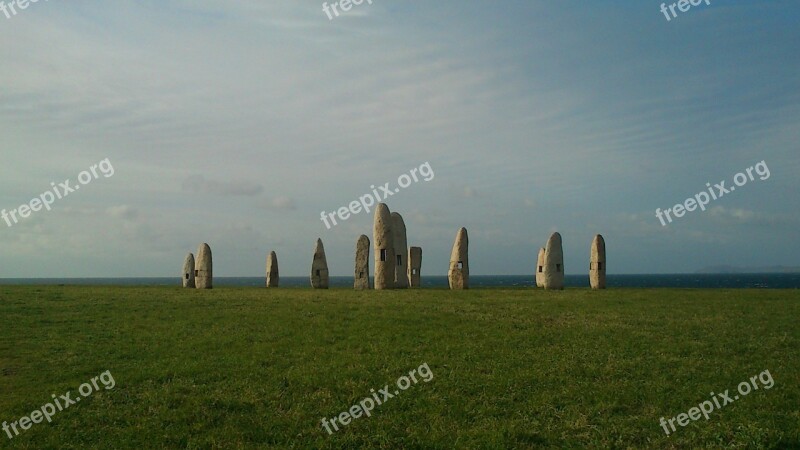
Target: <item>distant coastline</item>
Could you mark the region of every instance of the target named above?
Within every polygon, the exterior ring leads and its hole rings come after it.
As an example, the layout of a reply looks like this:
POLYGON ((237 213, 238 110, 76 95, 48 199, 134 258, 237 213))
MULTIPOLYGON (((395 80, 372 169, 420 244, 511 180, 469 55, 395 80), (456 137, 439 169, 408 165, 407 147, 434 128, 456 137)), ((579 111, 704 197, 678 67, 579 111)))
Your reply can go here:
MULTIPOLYGON (((695 273, 691 274, 627 274, 607 275, 608 288, 709 288, 713 289, 724 288, 728 289, 747 288, 796 289, 800 288, 800 273, 695 273)), ((181 286, 181 278, 176 276, 172 277, 104 278, 10 278, 0 279, 0 285, 68 285, 93 286, 181 286)), ((472 275, 471 286, 475 288, 533 288, 535 284, 534 275, 472 275)), ((215 286, 224 287, 265 287, 265 277, 215 277, 215 286)), ((281 286, 288 288, 305 288, 310 286, 308 275, 298 277, 281 277, 281 286)), ((565 275, 565 285, 570 288, 589 288, 588 273, 578 275, 565 275)), ((448 284, 446 276, 422 276, 422 288, 447 288, 448 284)), ((353 288, 353 276, 334 276, 329 279, 332 288, 353 288)))
POLYGON ((720 266, 710 266, 699 270, 694 273, 703 274, 793 274, 800 273, 800 267, 778 266, 756 267, 742 267, 722 265, 720 266))

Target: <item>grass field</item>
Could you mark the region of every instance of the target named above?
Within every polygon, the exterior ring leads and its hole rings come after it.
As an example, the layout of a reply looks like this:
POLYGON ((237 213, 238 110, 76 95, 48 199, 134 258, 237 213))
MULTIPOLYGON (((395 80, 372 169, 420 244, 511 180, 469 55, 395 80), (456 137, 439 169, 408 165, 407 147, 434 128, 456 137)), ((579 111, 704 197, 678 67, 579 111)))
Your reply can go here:
POLYGON ((0 448, 542 448, 713 448, 732 446, 752 448, 800 448, 800 295, 797 290, 728 290, 630 289, 593 292, 583 289, 549 292, 520 289, 377 291, 229 288, 201 291, 159 287, 0 287, 0 421, 16 421, 70 390, 74 399, 81 384, 109 370, 116 386, 98 391, 11 439, 0 430, 0 448), (321 419, 335 417, 388 384, 427 362, 434 378, 418 383, 330 435, 321 425, 321 419), (767 370, 775 382, 771 389, 762 388, 691 423, 666 436, 658 419, 677 416, 720 392, 736 393, 737 385, 767 370))

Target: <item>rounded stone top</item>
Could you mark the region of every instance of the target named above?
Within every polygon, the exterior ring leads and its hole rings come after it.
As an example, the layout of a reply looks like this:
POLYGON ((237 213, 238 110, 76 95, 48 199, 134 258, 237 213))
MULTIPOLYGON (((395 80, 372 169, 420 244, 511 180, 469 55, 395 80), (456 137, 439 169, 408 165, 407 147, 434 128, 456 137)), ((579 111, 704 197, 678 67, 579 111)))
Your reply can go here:
POLYGON ((397 212, 391 212, 392 225, 401 228, 405 230, 406 226, 405 225, 404 220, 401 214, 397 212))
POLYGON ((468 234, 466 228, 462 227, 457 233, 456 239, 451 253, 451 261, 458 261, 467 259, 468 243, 468 234))
POLYGON ((209 244, 205 243, 204 243, 200 245, 200 246, 197 253, 198 253, 197 259, 201 260, 205 257, 210 256, 211 254, 211 250, 209 244))

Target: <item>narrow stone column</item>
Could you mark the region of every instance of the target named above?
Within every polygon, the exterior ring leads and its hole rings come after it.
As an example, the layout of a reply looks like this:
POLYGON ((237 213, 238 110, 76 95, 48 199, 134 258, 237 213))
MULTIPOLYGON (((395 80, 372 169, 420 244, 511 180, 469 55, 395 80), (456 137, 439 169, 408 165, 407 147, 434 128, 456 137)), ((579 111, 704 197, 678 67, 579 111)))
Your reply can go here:
POLYGON ((535 274, 536 286, 540 288, 544 287, 544 266, 545 252, 545 248, 540 248, 537 259, 536 273, 535 274))
POLYGON ((562 243, 562 239, 560 234, 556 232, 552 234, 547 243, 545 251, 544 278, 544 288, 550 290, 560 290, 564 288, 564 267, 562 243))
POLYGON ((266 273, 266 287, 270 288, 275 287, 279 287, 279 274, 278 261, 277 256, 275 251, 271 251, 267 258, 266 273))
POLYGON ((318 239, 316 243, 315 249, 312 262, 311 273, 310 279, 312 288, 319 289, 328 289, 329 285, 329 272, 324 247, 321 239, 318 239))
POLYGON ((355 262, 354 285, 354 289, 359 290, 366 290, 370 289, 369 271, 370 245, 370 239, 365 235, 361 235, 357 241, 356 247, 355 262))
POLYGON ((203 243, 199 248, 195 268, 195 284, 197 289, 212 289, 213 285, 213 274, 212 253, 210 247, 207 243, 203 243))
POLYGON ((374 286, 375 290, 390 289, 394 289, 394 279, 395 271, 394 267, 395 255, 393 242, 392 221, 390 210, 385 203, 380 203, 375 211, 373 230, 374 260, 375 265, 374 286))
POLYGON ((468 249, 468 237, 466 228, 461 227, 457 234, 451 254, 448 275, 449 287, 453 290, 468 289, 469 285, 469 272, 468 249))
POLYGON ((597 234, 592 241, 590 253, 590 266, 589 271, 590 285, 592 289, 606 289, 606 252, 604 239, 602 235, 597 234))
POLYGON ((395 260, 394 285, 395 289, 408 289, 408 254, 406 228, 404 221, 401 215, 396 212, 391 212, 392 223, 393 245, 395 256, 395 260))
POLYGON ((183 266, 182 281, 182 286, 185 288, 195 288, 195 261, 193 253, 189 253, 185 258, 183 266))
POLYGON ((422 253, 421 247, 411 247, 409 250, 408 276, 411 288, 421 288, 421 275, 422 253))

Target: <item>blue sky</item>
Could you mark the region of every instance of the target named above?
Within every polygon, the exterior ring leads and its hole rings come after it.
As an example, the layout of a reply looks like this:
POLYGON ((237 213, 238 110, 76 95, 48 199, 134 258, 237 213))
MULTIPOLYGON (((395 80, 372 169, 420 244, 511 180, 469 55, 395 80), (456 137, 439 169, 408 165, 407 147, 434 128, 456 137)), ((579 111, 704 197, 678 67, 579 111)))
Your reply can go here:
POLYGON ((212 246, 216 276, 262 276, 268 252, 276 250, 283 276, 308 274, 316 238, 323 238, 332 275, 352 275, 355 243, 361 233, 371 236, 372 215, 358 214, 329 230, 319 219, 321 211, 332 211, 427 161, 436 173, 433 181, 416 183, 393 196, 387 205, 405 216, 409 245, 423 246, 423 275, 444 275, 457 229, 469 229, 472 274, 532 274, 538 249, 554 230, 563 234, 566 273, 587 273, 591 237, 600 232, 606 239, 609 273, 688 273, 706 266, 799 266, 800 108, 800 3, 789 1, 715 1, 695 7, 668 22, 659 9, 662 2, 400 1, 374 0, 330 21, 317 1, 177 1, 35 2, 10 20, 0 14, 0 208, 13 209, 103 159, 110 159, 116 174, 98 180, 11 227, 0 221, 0 277, 179 276, 185 254, 207 241, 212 246), (655 214, 725 179, 763 160, 771 170, 768 180, 756 180, 663 228, 655 214))

